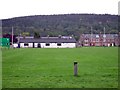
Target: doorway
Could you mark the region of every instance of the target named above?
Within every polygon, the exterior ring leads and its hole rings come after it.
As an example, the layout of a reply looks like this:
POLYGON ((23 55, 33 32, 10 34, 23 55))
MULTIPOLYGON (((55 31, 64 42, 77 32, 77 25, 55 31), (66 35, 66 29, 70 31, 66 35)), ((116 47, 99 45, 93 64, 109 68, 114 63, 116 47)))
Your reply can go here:
POLYGON ((39 42, 38 44, 38 48, 41 48, 41 44, 39 42))

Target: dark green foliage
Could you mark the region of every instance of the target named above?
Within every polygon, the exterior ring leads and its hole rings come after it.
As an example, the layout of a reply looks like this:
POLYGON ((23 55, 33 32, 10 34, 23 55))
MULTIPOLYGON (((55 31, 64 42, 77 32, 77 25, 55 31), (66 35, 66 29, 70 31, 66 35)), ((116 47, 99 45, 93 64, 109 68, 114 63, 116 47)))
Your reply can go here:
POLYGON ((10 45, 10 39, 8 38, 0 38, 0 46, 4 47, 8 47, 9 49, 10 45))
POLYGON ((92 25, 93 29, 93 33, 103 33, 103 28, 106 27, 106 33, 118 33, 118 16, 116 15, 112 15, 104 14, 106 15, 89 14, 65 14, 63 15, 43 15, 33 16, 19 17, 10 19, 2 20, 3 22, 3 33, 8 32, 10 32, 12 25, 14 28, 14 33, 19 34, 17 33, 24 32, 28 32, 32 35, 34 35, 34 31, 38 31, 40 34, 40 36, 45 36, 50 35, 50 36, 67 35, 73 35, 77 37, 78 38, 80 34, 85 33, 91 33, 91 31, 90 29, 92 25))
MULTIPOLYGON (((10 34, 3 34, 3 38, 9 38, 11 43, 12 43, 12 35, 10 34)), ((18 41, 15 34, 14 36, 13 34, 13 42, 16 43, 18 41)))
POLYGON ((40 38, 40 34, 38 32, 34 32, 34 38, 40 38))

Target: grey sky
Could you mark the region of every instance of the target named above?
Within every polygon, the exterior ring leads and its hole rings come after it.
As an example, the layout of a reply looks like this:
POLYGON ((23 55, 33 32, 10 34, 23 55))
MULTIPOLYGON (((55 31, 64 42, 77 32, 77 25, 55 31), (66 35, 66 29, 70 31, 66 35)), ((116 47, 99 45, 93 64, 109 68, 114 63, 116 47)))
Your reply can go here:
POLYGON ((0 15, 0 19, 4 19, 9 18, 22 16, 37 15, 43 15, 58 14, 62 14, 79 13, 87 13, 104 14, 118 14, 118 1, 120 0, 0 0, 0 11, 1 11, 0 15))

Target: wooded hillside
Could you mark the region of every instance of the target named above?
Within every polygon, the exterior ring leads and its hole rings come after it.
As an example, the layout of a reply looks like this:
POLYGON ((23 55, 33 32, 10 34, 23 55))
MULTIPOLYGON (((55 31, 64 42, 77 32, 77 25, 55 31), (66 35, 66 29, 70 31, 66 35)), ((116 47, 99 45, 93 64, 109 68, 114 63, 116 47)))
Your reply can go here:
POLYGON ((104 29, 103 31, 104 26, 106 28, 105 32, 108 33, 118 33, 118 16, 116 15, 112 15, 104 14, 106 15, 90 14, 65 14, 63 15, 39 15, 33 16, 19 17, 8 19, 6 19, 2 20, 3 29, 3 33, 11 33, 11 28, 13 25, 14 29, 14 33, 17 34, 27 33, 29 35, 33 35, 35 31, 36 32, 40 33, 40 36, 45 36, 49 35, 50 36, 67 35, 73 35, 77 37, 81 34, 84 33, 91 33, 91 27, 93 28, 92 32, 95 33, 103 33, 104 29))

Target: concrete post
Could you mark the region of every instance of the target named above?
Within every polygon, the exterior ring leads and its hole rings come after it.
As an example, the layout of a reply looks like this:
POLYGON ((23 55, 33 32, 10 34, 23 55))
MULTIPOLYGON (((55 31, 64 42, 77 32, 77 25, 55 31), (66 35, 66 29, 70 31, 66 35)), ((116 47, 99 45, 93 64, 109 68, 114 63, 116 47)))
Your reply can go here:
POLYGON ((78 70, 77 63, 79 62, 75 61, 74 62, 74 76, 77 76, 78 74, 78 70))

